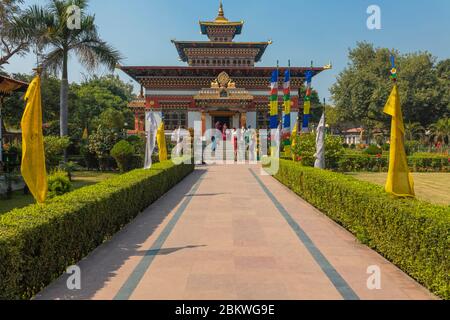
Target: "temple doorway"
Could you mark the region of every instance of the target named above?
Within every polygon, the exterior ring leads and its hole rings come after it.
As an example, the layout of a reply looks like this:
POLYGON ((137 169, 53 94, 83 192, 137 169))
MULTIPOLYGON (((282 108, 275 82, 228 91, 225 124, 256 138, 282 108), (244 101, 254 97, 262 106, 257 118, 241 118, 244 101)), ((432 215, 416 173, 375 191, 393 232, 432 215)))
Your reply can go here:
POLYGON ((229 129, 232 128, 232 117, 228 116, 214 116, 213 119, 212 124, 213 128, 216 128, 216 124, 220 122, 220 126, 222 129, 225 124, 229 129))

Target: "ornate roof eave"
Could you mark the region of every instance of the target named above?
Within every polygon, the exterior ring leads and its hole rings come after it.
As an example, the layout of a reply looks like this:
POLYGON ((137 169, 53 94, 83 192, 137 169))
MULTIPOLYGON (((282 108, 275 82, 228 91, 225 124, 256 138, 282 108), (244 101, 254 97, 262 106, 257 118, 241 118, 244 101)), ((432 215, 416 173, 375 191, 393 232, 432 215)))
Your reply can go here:
MULTIPOLYGON (((118 66, 117 68, 121 70, 138 82, 144 78, 159 77, 204 77, 215 78, 220 72, 225 71, 232 77, 264 77, 269 79, 275 67, 221 67, 217 66, 211 67, 204 67, 200 66, 196 67, 186 66, 118 66)), ((290 67, 291 78, 304 78, 306 71, 311 70, 313 71, 313 76, 314 76, 329 68, 323 67, 290 67)), ((286 69, 287 71, 288 67, 279 67, 280 81, 286 69)))
POLYGON ((262 42, 229 42, 195 41, 180 41, 172 40, 177 50, 181 60, 186 63, 189 60, 184 51, 185 48, 215 48, 219 49, 226 48, 254 48, 259 49, 259 51, 255 58, 255 62, 259 62, 264 54, 267 47, 272 44, 272 41, 262 42))
POLYGON ((242 32, 244 21, 234 22, 224 21, 217 22, 219 21, 199 21, 200 29, 201 27, 201 32, 204 36, 208 34, 207 29, 209 27, 223 27, 223 26, 236 28, 235 29, 235 35, 240 35, 242 32))
POLYGON ((25 92, 27 89, 29 84, 25 82, 17 80, 4 76, 0 75, 0 96, 10 95, 12 92, 16 91, 25 92))
POLYGON ((139 98, 132 100, 128 105, 129 108, 145 108, 146 106, 146 102, 145 98, 139 98))

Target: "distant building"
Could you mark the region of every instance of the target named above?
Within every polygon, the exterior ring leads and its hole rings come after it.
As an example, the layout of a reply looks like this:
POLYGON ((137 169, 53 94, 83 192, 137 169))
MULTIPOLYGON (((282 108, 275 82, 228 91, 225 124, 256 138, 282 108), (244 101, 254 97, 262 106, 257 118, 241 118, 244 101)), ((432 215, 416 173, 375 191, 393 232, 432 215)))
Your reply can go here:
POLYGON ((349 145, 353 145, 351 144, 357 145, 362 143, 362 135, 364 131, 363 128, 359 127, 360 128, 353 128, 346 130, 342 131, 341 135, 343 138, 345 143, 349 145))

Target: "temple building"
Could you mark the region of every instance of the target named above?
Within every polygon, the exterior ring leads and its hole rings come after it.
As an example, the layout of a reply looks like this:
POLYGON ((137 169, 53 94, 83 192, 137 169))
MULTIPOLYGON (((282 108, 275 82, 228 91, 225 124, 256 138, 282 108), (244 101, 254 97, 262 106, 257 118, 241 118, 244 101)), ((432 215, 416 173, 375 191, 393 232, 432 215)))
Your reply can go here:
MULTIPOLYGON (((242 42, 234 41, 235 37, 242 33, 244 21, 235 22, 229 21, 225 16, 222 3, 220 3, 218 15, 213 21, 199 21, 201 33, 207 37, 208 41, 178 41, 172 40, 181 61, 185 62, 187 66, 122 66, 118 67, 141 85, 141 95, 129 105, 135 115, 135 130, 129 133, 137 134, 145 131, 145 112, 154 112, 158 121, 164 120, 166 130, 173 130, 179 128, 194 128, 194 121, 201 121, 203 130, 214 128, 215 123, 220 122, 231 128, 249 127, 259 129, 268 127, 269 117, 268 99, 271 73, 276 67, 259 67, 255 66, 262 58, 266 50, 272 43, 271 41, 255 42, 242 42)), ((324 67, 290 67, 291 75, 291 91, 292 101, 291 124, 297 120, 302 99, 298 95, 298 90, 305 81, 305 72, 312 69, 314 76, 331 66, 324 67)), ((281 67, 279 71, 280 76, 279 83, 281 89, 285 68, 281 67)), ((280 91, 280 117, 282 112, 282 89, 280 91)))

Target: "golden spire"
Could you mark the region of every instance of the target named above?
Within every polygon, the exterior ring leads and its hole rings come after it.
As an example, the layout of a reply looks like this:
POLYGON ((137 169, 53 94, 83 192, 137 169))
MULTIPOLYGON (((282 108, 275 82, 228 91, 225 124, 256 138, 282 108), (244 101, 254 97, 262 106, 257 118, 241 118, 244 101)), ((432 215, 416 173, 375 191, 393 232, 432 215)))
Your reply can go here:
POLYGON ((222 0, 220 0, 219 10, 217 18, 214 20, 217 22, 226 22, 229 20, 225 18, 224 13, 222 0))

